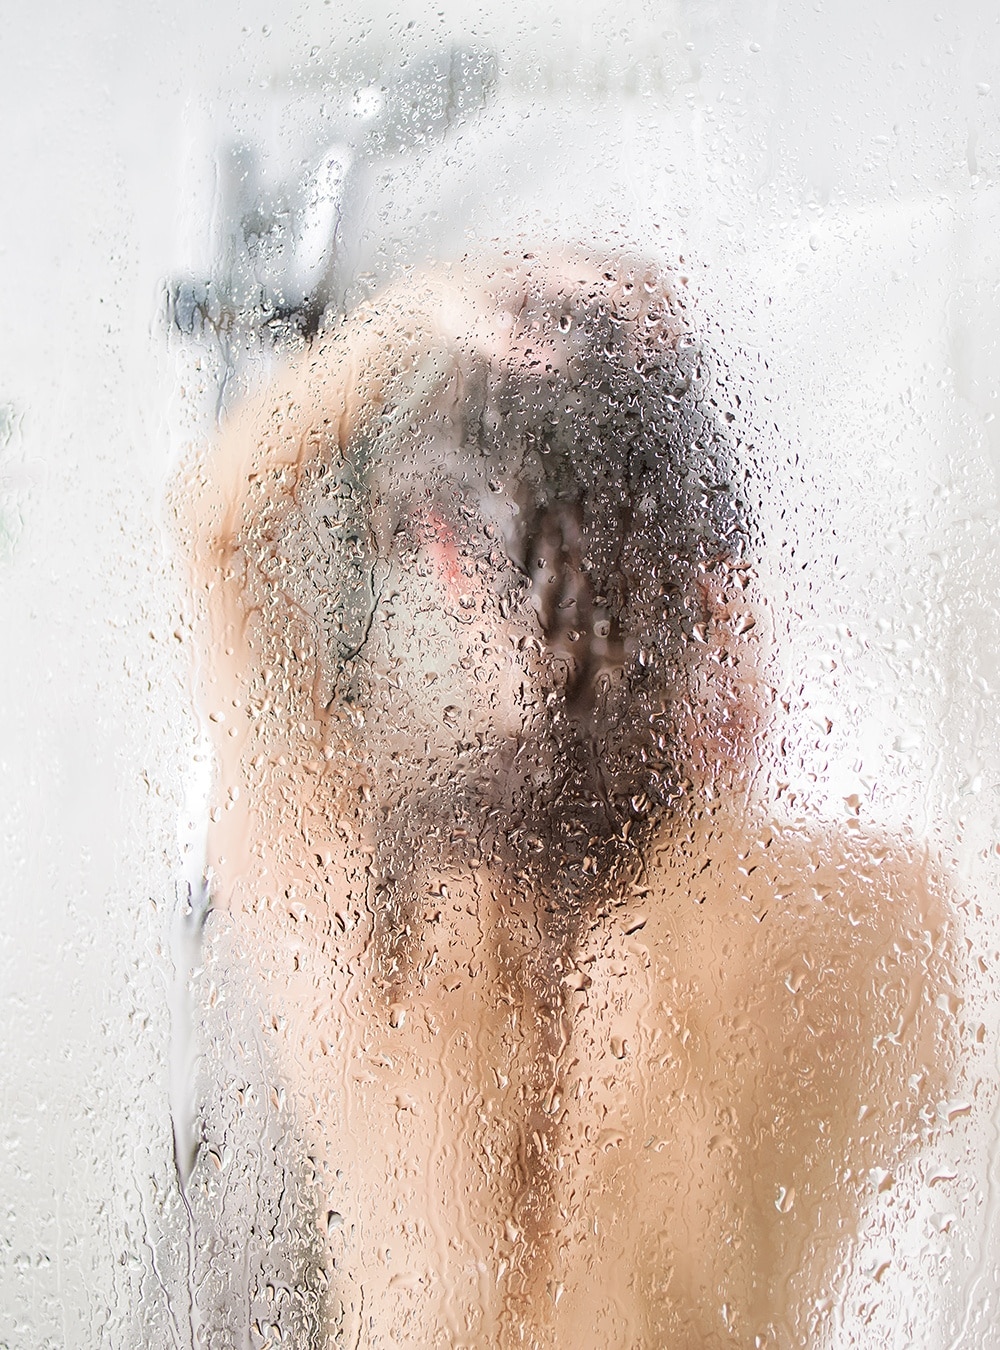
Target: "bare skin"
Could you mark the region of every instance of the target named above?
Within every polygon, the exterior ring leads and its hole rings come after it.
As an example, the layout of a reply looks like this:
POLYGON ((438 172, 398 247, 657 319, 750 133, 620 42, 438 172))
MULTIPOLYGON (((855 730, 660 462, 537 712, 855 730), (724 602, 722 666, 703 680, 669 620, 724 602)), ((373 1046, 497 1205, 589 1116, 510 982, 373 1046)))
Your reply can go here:
MULTIPOLYGON (((948 999, 955 991, 947 885, 925 849, 870 829, 781 824, 739 772, 766 734, 755 651, 742 636, 748 607, 724 566, 703 579, 705 669, 717 671, 718 705, 691 727, 688 755, 722 791, 699 793, 631 848, 626 827, 613 853, 576 858, 575 907, 561 907, 518 853, 504 859, 481 842, 525 783, 516 747, 527 720, 586 671, 624 661, 598 621, 582 658, 547 611, 545 565, 526 579, 504 561, 500 528, 486 511, 447 521, 432 503, 393 538, 366 638, 381 686, 377 712, 325 689, 308 623, 280 631, 246 584, 245 524, 286 469, 297 483, 329 438, 377 406, 383 369, 361 340, 315 354, 231 429, 198 484, 196 569, 214 639, 203 696, 218 737, 222 803, 210 842, 231 960, 247 963, 302 1130, 339 1190, 325 1217, 332 1273, 331 1336, 344 1344, 609 1347, 785 1345, 811 1326, 838 1253, 856 1227, 874 1168, 889 1173, 912 1153, 949 1076, 948 999), (467 799, 448 805, 477 726, 488 723, 499 791, 485 798, 482 838, 462 828, 467 799), (301 655, 263 695, 253 673, 280 644, 301 655)), ((461 333, 482 327, 468 290, 442 288, 440 306, 461 333)), ((564 515, 551 516, 567 557, 571 530, 564 515)), ((583 608, 582 590, 565 585, 562 606, 583 608)))

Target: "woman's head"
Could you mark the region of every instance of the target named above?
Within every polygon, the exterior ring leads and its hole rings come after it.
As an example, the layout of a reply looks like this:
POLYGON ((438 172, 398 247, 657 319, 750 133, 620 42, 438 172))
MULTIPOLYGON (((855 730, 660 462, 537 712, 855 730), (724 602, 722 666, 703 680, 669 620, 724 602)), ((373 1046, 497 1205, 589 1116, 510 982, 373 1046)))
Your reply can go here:
POLYGON ((528 255, 438 269, 400 282, 329 330, 259 404, 241 414, 208 472, 202 555, 216 634, 228 649, 232 681, 249 719, 228 753, 259 760, 280 740, 288 763, 319 764, 339 807, 360 813, 385 848, 473 854, 583 878, 684 799, 713 722, 737 723, 733 644, 706 641, 709 621, 724 608, 745 567, 746 513, 734 485, 734 466, 681 298, 654 268, 639 262, 528 255))

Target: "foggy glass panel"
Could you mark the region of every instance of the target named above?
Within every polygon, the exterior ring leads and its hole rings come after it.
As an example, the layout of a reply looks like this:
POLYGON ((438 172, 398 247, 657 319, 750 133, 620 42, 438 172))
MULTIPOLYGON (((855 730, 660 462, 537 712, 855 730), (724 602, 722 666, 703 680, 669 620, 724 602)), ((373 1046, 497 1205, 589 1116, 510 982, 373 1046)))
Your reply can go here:
POLYGON ((111 5, 11 17, 0 409, 3 837, 0 1346, 213 1347, 992 1346, 997 1291, 998 742, 996 33, 977 5, 777 9, 688 3, 545 14, 530 6, 150 7, 140 17, 111 5))

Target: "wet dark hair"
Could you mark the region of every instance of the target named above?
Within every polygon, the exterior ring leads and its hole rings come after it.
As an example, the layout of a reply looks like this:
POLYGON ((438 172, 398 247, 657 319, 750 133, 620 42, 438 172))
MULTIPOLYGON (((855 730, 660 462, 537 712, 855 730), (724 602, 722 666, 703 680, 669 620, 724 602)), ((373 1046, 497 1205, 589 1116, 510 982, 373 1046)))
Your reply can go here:
MULTIPOLYGON (((630 822, 648 831, 690 786, 693 728, 714 715, 703 689, 708 575, 745 569, 750 516, 738 488, 738 467, 713 398, 711 373, 677 290, 654 266, 626 258, 610 261, 528 255, 445 269, 396 284, 317 341, 290 389, 253 412, 257 448, 219 540, 227 586, 238 587, 258 697, 302 694, 294 715, 314 726, 376 702, 366 659, 389 561, 414 522, 431 512, 452 522, 457 534, 483 532, 536 612, 544 640, 563 672, 542 723, 535 721, 525 735, 546 742, 562 785, 543 806, 529 774, 514 774, 505 789, 494 769, 454 766, 451 793, 459 801, 459 780, 477 783, 454 810, 471 819, 473 797, 507 820, 506 837, 559 838, 558 854, 589 857, 630 822)), ((420 815, 412 790, 394 808, 395 831, 420 815)), ((384 793, 394 770, 373 770, 384 793)), ((726 697, 716 668, 714 701, 726 697)))

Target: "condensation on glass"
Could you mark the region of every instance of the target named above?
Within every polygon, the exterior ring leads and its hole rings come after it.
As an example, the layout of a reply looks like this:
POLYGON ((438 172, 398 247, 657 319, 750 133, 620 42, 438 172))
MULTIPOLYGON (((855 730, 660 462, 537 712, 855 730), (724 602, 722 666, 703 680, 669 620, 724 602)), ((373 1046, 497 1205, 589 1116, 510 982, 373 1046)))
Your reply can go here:
MULTIPOLYGON (((104 319, 68 300, 81 340, 14 349, 0 416, 0 566, 12 581, 8 625, 29 657, 2 677, 12 720, 11 938, 5 950, 11 1088, 3 1135, 9 1236, 0 1245, 0 1345, 550 1347, 990 1346, 996 1296, 997 813, 996 312, 993 38, 975 12, 743 14, 697 4, 541 17, 528 8, 215 14, 190 50, 194 24, 149 17, 163 107, 149 112, 150 53, 123 44, 113 113, 91 102, 75 202, 101 215, 100 247, 66 230, 104 319), (51 401, 52 363, 64 348, 70 404, 51 401)), ((111 71, 111 53, 95 19, 93 68, 111 71)))

